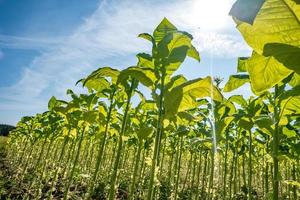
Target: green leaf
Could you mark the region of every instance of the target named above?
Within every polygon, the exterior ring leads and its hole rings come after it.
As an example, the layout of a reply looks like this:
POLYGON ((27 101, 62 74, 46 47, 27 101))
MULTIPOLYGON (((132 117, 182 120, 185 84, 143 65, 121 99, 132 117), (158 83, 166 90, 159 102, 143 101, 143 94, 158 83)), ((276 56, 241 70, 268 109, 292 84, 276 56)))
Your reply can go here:
POLYGON ((284 135, 288 138, 291 138, 297 136, 297 133, 293 130, 288 129, 287 127, 283 127, 282 131, 283 135, 284 135))
POLYGON ((167 84, 165 85, 165 89, 168 90, 172 89, 173 88, 186 82, 188 80, 182 75, 175 75, 177 76, 173 76, 167 84))
POLYGON ((272 56, 275 58, 287 68, 297 73, 298 74, 300 74, 300 58, 299 60, 300 52, 300 48, 298 47, 285 44, 274 43, 270 43, 265 45, 263 55, 267 57, 272 56))
POLYGON ((226 117, 220 120, 217 120, 215 124, 216 132, 218 136, 218 138, 223 137, 225 136, 223 135, 230 124, 234 119, 234 117, 226 117))
POLYGON ((141 127, 137 133, 137 137, 138 135, 139 140, 144 140, 148 138, 154 131, 154 128, 152 127, 142 127, 142 129, 141 127))
POLYGON ((197 107, 198 104, 196 100, 200 98, 210 97, 215 100, 218 101, 222 101, 223 97, 219 90, 214 86, 212 84, 211 77, 206 77, 208 78, 202 79, 201 78, 188 81, 178 86, 173 88, 171 91, 166 93, 164 102, 165 104, 166 116, 170 117, 179 112, 185 111, 193 108, 197 107))
POLYGON ((243 107, 245 107, 247 104, 246 100, 244 99, 242 95, 234 95, 232 96, 227 100, 230 101, 242 106, 243 107))
POLYGON ((250 58, 248 57, 239 57, 238 60, 237 72, 239 73, 240 72, 247 72, 246 61, 250 58))
POLYGON ((257 53, 262 55, 263 51, 265 45, 269 43, 280 43, 287 44, 299 47, 300 45, 300 5, 292 0, 266 0, 258 14, 255 19, 253 25, 248 24, 237 20, 237 27, 243 36, 246 41, 257 53))
POLYGON ((262 132, 269 134, 267 135, 272 135, 273 131, 272 127, 273 123, 273 121, 271 117, 267 115, 259 115, 254 117, 254 121, 255 125, 256 125, 262 130, 264 131, 262 132))
POLYGON ((189 50, 190 50, 192 44, 191 43, 192 38, 188 35, 184 33, 180 32, 175 32, 177 33, 170 33, 163 38, 159 43, 157 48, 158 54, 159 55, 157 55, 159 59, 164 59, 165 63, 164 64, 166 68, 167 74, 171 75, 172 73, 176 71, 185 59, 189 50))
POLYGON ((50 111, 53 110, 53 109, 56 105, 57 100, 56 99, 54 96, 52 96, 49 101, 48 104, 48 108, 50 111))
POLYGON ((199 52, 197 50, 192 44, 190 48, 188 51, 187 55, 192 58, 193 58, 199 62, 200 62, 201 59, 200 58, 199 52))
POLYGON ((300 86, 297 86, 288 91, 287 91, 281 96, 280 97, 280 103, 281 111, 280 116, 282 116, 294 114, 299 114, 300 112, 300 86))
POLYGON ((239 121, 238 125, 242 128, 246 130, 250 130, 249 131, 252 129, 253 125, 253 123, 251 119, 247 117, 242 117, 239 121))
POLYGON ((84 79, 84 86, 91 92, 92 90, 96 90, 94 91, 100 92, 104 90, 104 89, 108 89, 110 86, 110 84, 105 78, 101 77, 96 77, 91 79, 90 79, 86 81, 84 79))
POLYGON ((289 83, 290 86, 295 87, 300 85, 300 75, 296 73, 294 73, 292 78, 289 83))
POLYGON ((154 69, 154 65, 153 60, 151 56, 151 55, 144 53, 139 53, 141 54, 137 54, 138 62, 138 66, 144 68, 150 68, 154 69))
POLYGON ((151 87, 154 83, 155 77, 153 70, 154 69, 148 68, 141 68, 133 66, 121 71, 121 72, 118 78, 118 83, 122 83, 126 82, 129 78, 130 77, 137 80, 147 87, 151 87))
POLYGON ((285 184, 298 187, 299 189, 300 187, 300 182, 299 182, 292 180, 286 180, 282 182, 286 183, 285 184))
POLYGON ((254 93, 256 94, 260 94, 276 85, 292 73, 292 71, 288 69, 282 64, 278 62, 275 58, 271 57, 265 57, 253 52, 252 56, 247 62, 247 71, 249 72, 250 80, 251 85, 254 93))
POLYGON ((89 80, 93 79, 106 78, 108 77, 112 79, 112 83, 116 83, 118 77, 120 73, 119 70, 111 68, 112 67, 104 67, 100 68, 92 72, 85 80, 83 84, 84 86, 89 80))
POLYGON ((254 21, 258 13, 264 2, 264 0, 237 0, 231 9, 229 14, 234 17, 241 21, 251 24, 253 24, 254 21))
POLYGON ((230 92, 242 86, 246 83, 250 81, 249 79, 249 75, 231 75, 228 82, 226 84, 223 90, 225 92, 230 92))
POLYGON ((153 34, 153 36, 156 42, 158 42, 162 40, 165 36, 166 35, 170 33, 178 31, 177 30, 177 28, 166 18, 164 18, 157 27, 154 31, 153 34))
POLYGON ((153 45, 155 45, 155 40, 154 39, 150 34, 146 33, 142 33, 137 36, 144 39, 145 39, 151 42, 152 42, 153 45))

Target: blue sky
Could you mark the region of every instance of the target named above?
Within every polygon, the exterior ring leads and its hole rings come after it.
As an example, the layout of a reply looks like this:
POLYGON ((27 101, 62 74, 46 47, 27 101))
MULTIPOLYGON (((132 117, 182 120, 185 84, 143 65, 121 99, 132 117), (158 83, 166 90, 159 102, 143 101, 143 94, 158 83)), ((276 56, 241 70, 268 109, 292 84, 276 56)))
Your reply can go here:
MULTIPOLYGON (((150 46, 147 42, 137 38, 138 34, 144 32, 152 32, 154 28, 165 16, 179 28, 189 32, 194 36, 194 44, 200 52, 202 60, 200 64, 192 60, 187 60, 177 73, 183 74, 190 78, 204 77, 211 74, 227 79, 229 75, 236 73, 236 57, 241 56, 246 56, 250 54, 249 47, 244 43, 231 18, 227 14, 234 0, 105 0, 28 0, 24 1, 14 0, 0 0, 0 123, 15 124, 23 115, 33 115, 38 112, 43 112, 47 107, 48 100, 52 95, 62 99, 66 98, 65 90, 70 88, 78 92, 83 90, 79 87, 74 86, 75 82, 97 68, 103 66, 109 66, 121 69, 136 64, 135 54, 145 51, 149 51, 150 46)), ((249 94, 249 87, 244 87, 235 93, 249 94)))

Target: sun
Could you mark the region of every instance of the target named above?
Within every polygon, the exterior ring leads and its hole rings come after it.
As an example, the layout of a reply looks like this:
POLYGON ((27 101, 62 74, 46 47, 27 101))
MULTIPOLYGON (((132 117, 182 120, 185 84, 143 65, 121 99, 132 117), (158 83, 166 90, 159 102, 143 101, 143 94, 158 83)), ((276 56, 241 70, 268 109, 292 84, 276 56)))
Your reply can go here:
POLYGON ((227 26, 230 19, 228 15, 231 5, 232 0, 194 0, 192 3, 192 9, 191 13, 188 14, 189 22, 191 25, 196 26, 202 29, 206 29, 211 30, 221 29, 227 26))

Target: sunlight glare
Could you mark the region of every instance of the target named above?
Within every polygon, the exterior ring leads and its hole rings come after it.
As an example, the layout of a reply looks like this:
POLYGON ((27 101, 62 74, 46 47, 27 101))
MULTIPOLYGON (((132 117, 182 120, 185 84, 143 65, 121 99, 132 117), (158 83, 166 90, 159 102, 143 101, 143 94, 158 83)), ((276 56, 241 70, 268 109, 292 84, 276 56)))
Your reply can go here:
POLYGON ((189 23, 191 23, 191 25, 196 26, 202 29, 215 30, 225 28, 228 23, 230 19, 229 15, 228 15, 231 5, 231 0, 194 0, 193 2, 193 6, 192 11, 189 15, 189 23))

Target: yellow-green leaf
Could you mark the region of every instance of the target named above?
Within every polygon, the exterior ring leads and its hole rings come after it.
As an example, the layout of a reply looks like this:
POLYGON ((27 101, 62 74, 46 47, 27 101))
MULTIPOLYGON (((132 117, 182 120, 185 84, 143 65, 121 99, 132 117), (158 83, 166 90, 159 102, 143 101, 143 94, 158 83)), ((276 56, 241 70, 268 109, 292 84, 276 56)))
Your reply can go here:
POLYGON ((250 81, 249 79, 249 75, 231 75, 228 82, 226 84, 223 90, 225 92, 230 92, 242 86, 246 83, 250 81))
POLYGON ((211 77, 206 77, 208 78, 202 79, 201 78, 188 81, 178 86, 173 88, 171 91, 166 93, 165 98, 165 104, 166 114, 167 116, 171 116, 179 112, 185 111, 193 108, 197 107, 198 104, 196 100, 200 98, 210 97, 211 98, 217 101, 222 101, 223 97, 219 90, 212 84, 211 77))
POLYGON ((275 58, 271 57, 265 57, 258 54, 254 52, 247 62, 247 71, 249 72, 250 80, 251 85, 254 93, 256 94, 260 94, 276 85, 292 73, 292 71, 287 68, 282 64, 278 62, 275 58))
POLYGON ((292 0, 266 0, 257 15, 253 24, 253 25, 237 20, 237 27, 241 33, 248 44, 258 53, 262 55, 263 51, 265 45, 269 43, 280 43, 287 44, 299 47, 300 45, 300 5, 292 0))

